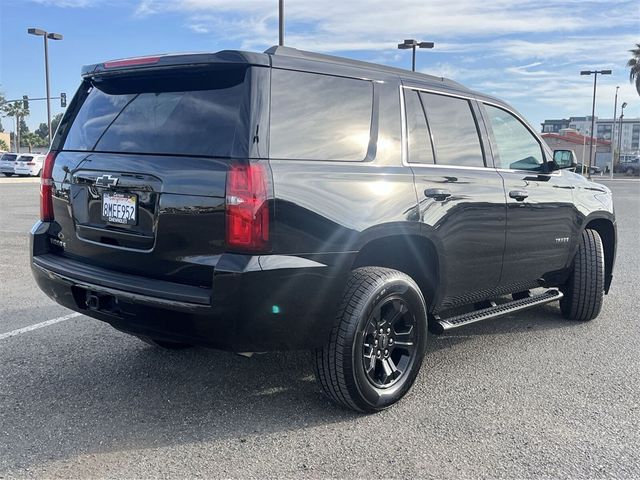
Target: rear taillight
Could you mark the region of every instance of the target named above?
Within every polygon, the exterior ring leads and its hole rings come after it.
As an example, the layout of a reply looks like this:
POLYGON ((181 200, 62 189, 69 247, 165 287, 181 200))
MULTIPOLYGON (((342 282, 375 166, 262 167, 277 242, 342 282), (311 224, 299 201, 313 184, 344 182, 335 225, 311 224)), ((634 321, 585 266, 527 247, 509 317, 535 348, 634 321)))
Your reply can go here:
POLYGON ((54 220, 52 199, 53 193, 53 182, 52 173, 55 160, 56 152, 49 152, 46 157, 43 166, 41 176, 40 199, 40 217, 43 222, 49 222, 54 220))
POLYGON ((268 187, 269 183, 267 166, 262 163, 233 163, 228 173, 226 189, 226 243, 229 248, 242 251, 263 252, 269 248, 269 220, 268 187))
POLYGON ((37 164, 34 162, 27 162, 26 165, 29 166, 33 166, 37 164))

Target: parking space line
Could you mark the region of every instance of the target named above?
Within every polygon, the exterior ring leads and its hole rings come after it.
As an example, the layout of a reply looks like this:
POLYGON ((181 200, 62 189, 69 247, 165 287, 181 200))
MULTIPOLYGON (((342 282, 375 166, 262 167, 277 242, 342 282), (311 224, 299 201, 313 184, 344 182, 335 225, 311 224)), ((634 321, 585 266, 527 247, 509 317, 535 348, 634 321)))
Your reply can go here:
POLYGON ((76 312, 64 316, 49 320, 22 328, 18 329, 8 332, 0 334, 0 340, 1 340, 34 330, 65 321, 82 315, 76 312))

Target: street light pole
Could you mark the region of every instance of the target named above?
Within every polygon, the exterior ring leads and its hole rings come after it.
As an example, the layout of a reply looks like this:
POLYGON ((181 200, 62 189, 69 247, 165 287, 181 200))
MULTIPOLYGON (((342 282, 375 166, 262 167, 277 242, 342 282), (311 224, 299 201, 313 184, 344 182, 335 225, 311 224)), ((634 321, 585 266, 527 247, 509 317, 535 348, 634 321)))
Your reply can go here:
POLYGON ((284 0, 279 0, 279 46, 284 46, 284 0))
POLYGON ((615 163, 615 151, 616 153, 615 144, 615 131, 617 111, 617 101, 619 86, 616 86, 614 105, 614 112, 612 124, 611 143, 612 154, 611 161, 610 178, 613 179, 613 170, 615 163))
POLYGON ((412 49, 412 71, 416 72, 415 71, 416 55, 416 48, 424 48, 431 49, 435 46, 433 42, 419 42, 414 39, 405 39, 403 43, 398 44, 398 49, 412 49))
POLYGON ((62 40, 63 36, 60 34, 47 32, 43 30, 35 28, 29 28, 27 33, 37 36, 42 36, 44 41, 45 72, 46 90, 48 137, 49 145, 51 148, 52 138, 51 110, 50 101, 51 98, 50 93, 49 68, 48 55, 48 39, 57 40, 62 40))
POLYGON ((618 148, 619 155, 618 158, 619 160, 621 153, 621 145, 622 129, 623 125, 624 109, 626 108, 627 104, 626 102, 623 102, 621 106, 621 112, 619 125, 618 148))
POLYGON ((591 127, 590 150, 589 154, 588 169, 588 178, 591 179, 591 171, 593 151, 593 145, 595 121, 595 105, 596 99, 597 77, 598 74, 605 75, 609 75, 613 72, 610 70, 595 70, 593 71, 588 70, 584 71, 580 71, 580 75, 589 75, 593 74, 594 78, 593 99, 592 104, 591 127))

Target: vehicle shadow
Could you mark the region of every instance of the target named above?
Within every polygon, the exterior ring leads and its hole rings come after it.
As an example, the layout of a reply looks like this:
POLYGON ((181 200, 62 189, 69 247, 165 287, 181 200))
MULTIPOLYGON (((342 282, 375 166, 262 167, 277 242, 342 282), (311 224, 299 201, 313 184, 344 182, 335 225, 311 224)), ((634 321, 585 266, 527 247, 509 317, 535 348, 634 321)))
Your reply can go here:
MULTIPOLYGON (((363 416, 334 406, 325 399, 315 381, 309 353, 299 352, 272 353, 246 358, 230 353, 198 348, 174 352, 159 350, 92 320, 82 329, 63 330, 10 353, 0 366, 0 471, 9 472, 73 458, 85 454, 105 453, 200 442, 246 442, 248 438, 339 423, 349 424, 363 416)), ((431 342, 427 355, 443 360, 456 355, 446 348, 478 335, 525 334, 530 331, 572 327, 572 323, 561 319, 556 309, 547 306, 509 317, 466 327, 463 335, 444 335, 431 342)))

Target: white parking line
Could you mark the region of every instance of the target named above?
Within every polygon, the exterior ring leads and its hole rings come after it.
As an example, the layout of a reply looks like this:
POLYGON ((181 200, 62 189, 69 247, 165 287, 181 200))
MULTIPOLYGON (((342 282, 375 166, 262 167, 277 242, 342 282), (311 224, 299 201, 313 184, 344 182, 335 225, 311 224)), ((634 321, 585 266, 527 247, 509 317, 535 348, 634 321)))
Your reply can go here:
POLYGON ((65 321, 82 315, 76 312, 64 316, 49 320, 22 328, 18 329, 8 332, 0 334, 0 340, 38 329, 51 325, 65 321))

